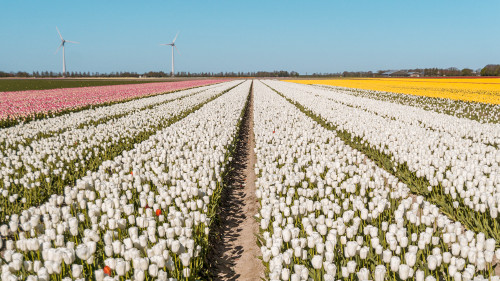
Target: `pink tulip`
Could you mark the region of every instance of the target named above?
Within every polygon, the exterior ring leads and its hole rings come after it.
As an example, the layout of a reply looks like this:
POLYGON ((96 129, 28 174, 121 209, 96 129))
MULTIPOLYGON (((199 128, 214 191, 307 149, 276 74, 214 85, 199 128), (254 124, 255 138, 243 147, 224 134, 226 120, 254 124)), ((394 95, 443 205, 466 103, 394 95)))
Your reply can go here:
POLYGON ((9 92, 0 92, 0 119, 26 117, 38 113, 58 112, 63 110, 80 108, 85 106, 102 104, 102 103, 126 100, 139 97, 144 97, 156 94, 211 84, 219 82, 223 82, 228 80, 217 80, 195 80, 175 82, 149 83, 89 87, 23 91, 9 92))

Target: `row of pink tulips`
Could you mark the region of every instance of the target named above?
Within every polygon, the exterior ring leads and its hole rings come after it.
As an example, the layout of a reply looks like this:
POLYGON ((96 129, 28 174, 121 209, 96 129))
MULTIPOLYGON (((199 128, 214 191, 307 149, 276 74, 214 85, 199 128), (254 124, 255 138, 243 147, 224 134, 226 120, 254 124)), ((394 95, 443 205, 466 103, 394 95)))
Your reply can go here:
POLYGON ((71 88, 44 90, 37 90, 10 92, 0 92, 0 120, 7 119, 12 119, 29 116, 34 114, 54 112, 79 108, 91 105, 95 105, 146 96, 166 92, 206 85, 226 81, 224 80, 193 80, 189 81, 171 82, 155 83, 133 84, 75 88, 71 88))

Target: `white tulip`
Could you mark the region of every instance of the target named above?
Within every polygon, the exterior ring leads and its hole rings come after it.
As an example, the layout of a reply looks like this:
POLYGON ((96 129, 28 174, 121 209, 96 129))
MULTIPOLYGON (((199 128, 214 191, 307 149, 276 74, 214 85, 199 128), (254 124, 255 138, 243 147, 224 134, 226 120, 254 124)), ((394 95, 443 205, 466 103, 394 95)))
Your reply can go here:
POLYGON ((400 264, 399 267, 399 276, 402 280, 406 280, 409 276, 410 267, 406 264, 400 264))
POLYGON ((382 265, 377 265, 375 268, 374 280, 376 281, 380 281, 385 280, 386 271, 386 267, 382 265))
POLYGON ((369 276, 370 274, 369 270, 365 268, 362 268, 357 272, 357 276, 359 280, 369 280, 369 276))
POLYGON ((390 267, 391 271, 396 272, 399 270, 400 262, 401 262, 399 257, 393 256, 392 256, 390 260, 390 267))
POLYGON ((96 270, 94 273, 94 274, 96 281, 103 281, 104 279, 104 273, 102 269, 98 269, 100 270, 96 270))
POLYGON ((74 264, 71 266, 72 276, 74 278, 79 278, 82 273, 83 269, 83 266, 81 265, 74 264))
POLYGON ((182 264, 184 267, 188 267, 190 262, 191 257, 190 257, 189 253, 184 253, 180 255, 180 257, 182 264))
POLYGON ((311 263, 314 269, 320 269, 322 268, 322 264, 323 260, 322 256, 316 255, 311 259, 311 263))

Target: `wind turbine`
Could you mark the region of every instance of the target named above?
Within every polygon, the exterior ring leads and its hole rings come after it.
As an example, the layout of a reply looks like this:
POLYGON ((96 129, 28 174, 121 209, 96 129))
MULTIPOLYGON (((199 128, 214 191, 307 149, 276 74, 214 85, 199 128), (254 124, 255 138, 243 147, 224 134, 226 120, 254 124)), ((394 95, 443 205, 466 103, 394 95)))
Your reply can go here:
POLYGON ((61 44, 60 44, 55 53, 57 53, 62 46, 63 54, 62 52, 63 62, 63 77, 66 77, 66 72, 65 55, 65 44, 66 42, 79 44, 79 42, 76 42, 63 39, 63 38, 59 30, 56 25, 56 29, 59 35, 61 40, 61 44))
POLYGON ((174 67, 174 46, 178 53, 180 54, 180 53, 177 48, 175 44, 175 42, 179 33, 179 31, 174 38, 172 42, 173 43, 165 44, 159 44, 162 45, 168 45, 172 47, 172 71, 171 75, 172 77, 175 76, 174 67))

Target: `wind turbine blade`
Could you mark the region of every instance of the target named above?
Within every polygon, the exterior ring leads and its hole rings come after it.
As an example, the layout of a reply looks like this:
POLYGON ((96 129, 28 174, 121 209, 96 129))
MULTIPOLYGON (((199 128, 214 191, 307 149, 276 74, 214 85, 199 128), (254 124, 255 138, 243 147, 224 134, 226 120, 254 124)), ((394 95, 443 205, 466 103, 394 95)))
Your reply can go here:
POLYGON ((66 42, 79 44, 79 42, 72 41, 66 40, 66 42))
POLYGON ((56 29, 59 35, 61 40, 64 40, 57 26, 56 25, 56 29))
POLYGON ((178 54, 181 55, 177 47, 176 46, 175 44, 174 46, 178 54))
POLYGON ((178 32, 173 40, 172 44, 174 44, 179 34, 179 32, 178 32))
POLYGON ((63 45, 62 42, 57 49, 56 48, 55 54, 57 54, 59 50, 63 45))

